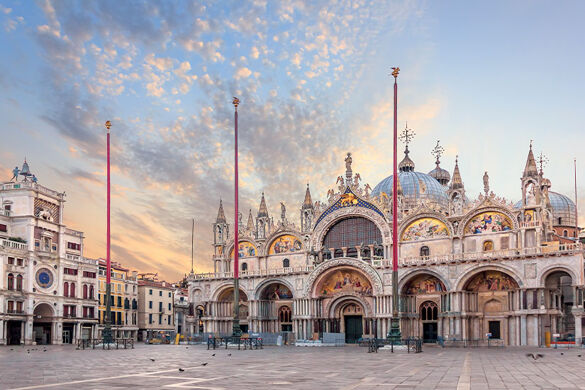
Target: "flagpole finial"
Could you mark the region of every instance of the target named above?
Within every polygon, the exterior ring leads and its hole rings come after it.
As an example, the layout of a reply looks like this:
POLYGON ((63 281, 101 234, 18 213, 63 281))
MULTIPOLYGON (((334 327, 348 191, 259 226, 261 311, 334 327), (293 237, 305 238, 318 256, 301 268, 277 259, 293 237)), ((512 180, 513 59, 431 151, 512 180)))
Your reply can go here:
POLYGON ((110 130, 110 129, 112 125, 110 121, 108 119, 105 123, 105 126, 108 131, 109 134, 110 130))
POLYGON ((399 67, 392 67, 391 69, 393 70, 391 74, 395 79, 397 78, 399 73, 400 69, 399 67))
POLYGON ((240 101, 237 97, 233 97, 233 99, 232 103, 235 107, 235 108, 237 112, 237 108, 240 103, 240 101))

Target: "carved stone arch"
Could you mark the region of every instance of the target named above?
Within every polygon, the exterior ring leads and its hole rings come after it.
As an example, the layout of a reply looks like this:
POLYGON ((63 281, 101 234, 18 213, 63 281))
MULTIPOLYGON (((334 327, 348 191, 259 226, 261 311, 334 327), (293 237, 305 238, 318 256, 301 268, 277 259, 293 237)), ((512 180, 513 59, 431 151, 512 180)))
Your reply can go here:
POLYGON ((51 303, 44 301, 39 301, 41 302, 37 302, 33 307, 33 313, 38 308, 43 305, 49 308, 51 312, 51 316, 56 316, 56 309, 51 303))
POLYGON ((398 238, 401 243, 401 240, 406 228, 412 223, 420 219, 425 218, 431 218, 436 219, 444 223, 447 227, 450 233, 448 237, 451 238, 456 234, 455 229, 452 224, 449 220, 445 218, 445 216, 437 212, 432 211, 430 212, 425 212, 413 215, 409 217, 400 223, 400 228, 398 234, 398 238))
POLYGON ((429 269, 415 270, 408 271, 408 272, 400 278, 398 286, 398 290, 400 295, 407 283, 411 281, 417 277, 423 275, 429 275, 435 277, 442 282, 445 287, 446 291, 445 292, 451 291, 451 286, 448 280, 449 279, 444 276, 433 270, 429 269))
POLYGON ((365 317, 373 317, 373 312, 371 307, 367 301, 357 294, 348 293, 337 297, 336 297, 327 304, 324 311, 328 316, 328 318, 335 318, 335 310, 341 305, 347 302, 357 301, 364 309, 364 313, 365 317))
POLYGON ((254 291, 253 296, 255 300, 259 300, 262 292, 267 287, 271 284, 275 283, 279 283, 287 287, 293 294, 293 299, 295 299, 297 294, 296 295, 297 290, 293 288, 293 287, 290 282, 284 279, 280 278, 271 278, 261 282, 256 288, 254 291))
MULTIPOLYGON (((234 285, 233 282, 225 282, 218 286, 211 295, 211 301, 217 301, 222 292, 231 288, 233 289, 234 285)), ((247 291, 244 287, 240 285, 240 290, 246 294, 246 298, 249 302, 249 291, 247 291)))
POLYGON ((311 272, 306 280, 306 282, 303 293, 303 297, 310 298, 315 287, 314 284, 319 278, 330 270, 342 266, 348 266, 356 268, 364 273, 371 282, 374 296, 383 294, 383 284, 381 278, 374 268, 364 261, 357 260, 350 258, 337 258, 322 263, 311 272))
POLYGON ((193 288, 190 292, 190 298, 191 302, 195 303, 204 301, 204 293, 202 288, 196 287, 198 288, 193 288), (197 292, 199 292, 199 299, 196 299, 197 292))
POLYGON ((351 217, 361 217, 369 220, 375 224, 382 234, 382 245, 391 245, 391 231, 390 226, 386 219, 373 210, 361 207, 346 207, 334 211, 327 215, 314 230, 312 235, 310 247, 309 249, 313 248, 318 251, 321 249, 322 242, 326 234, 333 225, 342 220, 351 217))
POLYGON ((505 216, 509 218, 513 225, 513 231, 519 230, 519 225, 517 219, 515 215, 512 211, 505 207, 501 206, 484 206, 474 209, 470 210, 463 218, 460 223, 458 229, 457 235, 464 237, 465 235, 465 228, 471 220, 474 217, 485 212, 495 212, 504 214, 505 216))
POLYGON ((457 287, 455 291, 462 291, 467 283, 480 273, 486 271, 498 271, 504 273, 513 278, 519 287, 522 287, 524 284, 521 278, 514 269, 510 267, 502 265, 497 265, 494 264, 490 265, 486 265, 474 268, 460 275, 453 285, 457 287))
MULTIPOLYGON (((303 240, 303 236, 300 232, 292 230, 279 230, 272 233, 266 240, 262 248, 257 247, 259 252, 260 252, 260 256, 264 257, 269 255, 270 247, 274 241, 280 237, 287 235, 291 235, 295 237, 305 246, 305 241, 303 240)), ((304 253, 308 248, 302 248, 302 250, 296 253, 304 253)))
POLYGON ((565 272, 571 277, 572 285, 577 285, 578 278, 575 276, 575 272, 565 265, 557 264, 552 265, 548 266, 538 273, 540 274, 538 278, 540 288, 541 287, 545 287, 545 283, 548 276, 549 276, 555 272, 565 272))

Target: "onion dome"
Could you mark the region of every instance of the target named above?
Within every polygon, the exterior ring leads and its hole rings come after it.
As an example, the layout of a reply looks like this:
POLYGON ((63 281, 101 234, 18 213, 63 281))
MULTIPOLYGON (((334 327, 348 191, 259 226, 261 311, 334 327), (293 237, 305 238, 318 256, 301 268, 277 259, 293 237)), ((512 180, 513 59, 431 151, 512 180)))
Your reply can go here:
POLYGON ((437 162, 436 168, 429 172, 429 175, 437 180, 441 185, 446 186, 447 186, 450 180, 450 175, 448 171, 444 169, 441 168, 437 162))

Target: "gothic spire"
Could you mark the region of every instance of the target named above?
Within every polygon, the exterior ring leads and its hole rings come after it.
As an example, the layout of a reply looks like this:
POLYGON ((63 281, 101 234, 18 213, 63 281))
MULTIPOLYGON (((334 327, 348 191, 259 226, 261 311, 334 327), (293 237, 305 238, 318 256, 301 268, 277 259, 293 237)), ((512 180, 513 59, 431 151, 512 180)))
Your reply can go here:
POLYGON ((455 189, 459 189, 464 187, 461 176, 458 164, 458 156, 456 156, 456 161, 454 170, 450 186, 450 189, 455 190, 455 189))
POLYGON ((262 192, 261 202, 260 205, 257 217, 268 217, 268 212, 264 195, 264 192, 262 192))
POLYGON ((313 206, 312 200, 309 187, 309 185, 307 182, 307 186, 304 200, 302 208, 304 209, 308 208, 312 208, 313 206))
POLYGON ((224 211, 223 206, 222 200, 220 198, 220 203, 217 217, 216 222, 217 223, 226 223, 226 219, 224 211))
POLYGON ((252 213, 251 209, 249 209, 249 214, 247 222, 247 230, 249 231, 253 231, 254 229, 254 224, 253 220, 252 213))
POLYGON ((538 171, 535 159, 533 154, 532 147, 532 140, 530 143, 530 147, 524 172, 522 177, 537 177, 538 175, 538 171))

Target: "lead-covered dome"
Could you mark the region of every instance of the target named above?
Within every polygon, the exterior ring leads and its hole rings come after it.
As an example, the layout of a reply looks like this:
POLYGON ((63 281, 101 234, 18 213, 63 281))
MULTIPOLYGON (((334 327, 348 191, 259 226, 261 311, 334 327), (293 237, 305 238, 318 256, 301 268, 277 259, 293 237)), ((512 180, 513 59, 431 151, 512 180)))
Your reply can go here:
MULTIPOLYGON (((575 203, 569 197, 559 193, 551 191, 549 191, 549 198, 551 205, 553 213, 553 226, 576 226, 575 211, 575 203)), ((518 209, 522 207, 522 201, 518 201, 514 207, 518 209)))
MULTIPOLYGON (((440 184, 436 179, 429 175, 424 173, 412 171, 400 171, 398 176, 404 200, 414 202, 422 200, 433 202, 443 207, 448 207, 449 200, 447 194, 447 188, 440 184)), ((393 175, 390 175, 375 186, 372 192, 372 196, 378 196, 383 192, 390 196, 392 195, 393 179, 393 175)))

